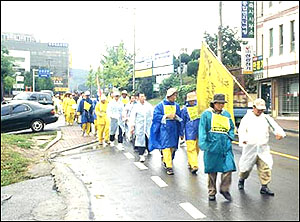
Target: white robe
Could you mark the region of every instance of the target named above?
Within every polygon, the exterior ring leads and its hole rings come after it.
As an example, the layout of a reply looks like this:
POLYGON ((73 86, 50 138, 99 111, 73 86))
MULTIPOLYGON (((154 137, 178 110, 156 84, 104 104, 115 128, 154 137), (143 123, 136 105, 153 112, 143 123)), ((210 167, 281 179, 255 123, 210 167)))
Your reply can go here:
POLYGON ((269 129, 273 127, 272 131, 274 135, 278 134, 285 137, 286 135, 282 128, 277 124, 273 118, 263 113, 259 116, 256 116, 253 112, 253 110, 248 110, 246 114, 242 119, 239 126, 238 130, 239 142, 239 146, 243 147, 242 154, 239 163, 239 168, 241 172, 245 172, 251 170, 254 165, 256 161, 257 155, 261 159, 267 164, 270 169, 272 169, 273 161, 272 156, 270 152, 270 147, 268 143, 269 141, 269 129), (248 144, 242 144, 245 140, 248 144))
POLYGON ((153 111, 154 109, 152 105, 146 101, 142 104, 139 102, 134 105, 130 115, 129 122, 129 127, 134 126, 134 133, 136 137, 135 144, 135 146, 139 146, 144 147, 146 146, 145 140, 145 136, 146 134, 149 140, 150 133, 151 123, 152 125, 153 111))
POLYGON ((115 135, 117 130, 119 125, 124 133, 124 124, 122 120, 122 114, 124 106, 122 102, 118 100, 117 102, 114 98, 113 100, 112 100, 108 103, 107 110, 107 115, 110 119, 110 135, 115 135))

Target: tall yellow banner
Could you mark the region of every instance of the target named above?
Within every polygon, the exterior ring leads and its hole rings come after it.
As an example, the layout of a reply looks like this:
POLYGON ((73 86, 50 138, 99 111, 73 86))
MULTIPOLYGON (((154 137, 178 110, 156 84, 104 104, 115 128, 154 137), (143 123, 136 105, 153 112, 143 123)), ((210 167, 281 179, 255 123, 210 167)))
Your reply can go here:
POLYGON ((229 103, 225 103, 224 109, 228 111, 232 118, 234 123, 233 106, 233 94, 234 84, 233 79, 231 74, 210 49, 204 41, 202 44, 197 80, 197 95, 198 109, 200 114, 206 109, 210 106, 210 103, 213 99, 214 94, 221 93, 225 95, 225 100, 229 103))

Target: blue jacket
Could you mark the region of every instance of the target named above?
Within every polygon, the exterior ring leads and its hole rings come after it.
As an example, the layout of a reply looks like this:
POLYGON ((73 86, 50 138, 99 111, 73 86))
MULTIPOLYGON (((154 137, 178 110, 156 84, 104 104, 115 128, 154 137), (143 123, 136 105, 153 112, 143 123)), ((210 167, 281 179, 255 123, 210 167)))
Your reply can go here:
POLYGON ((203 157, 204 161, 205 173, 221 172, 236 171, 236 165, 235 167, 234 157, 232 149, 232 142, 234 138, 234 125, 230 115, 227 111, 223 110, 220 114, 215 113, 215 111, 211 108, 209 108, 201 114, 199 128, 199 139, 198 144, 200 148, 204 153, 203 157))
POLYGON ((176 114, 180 119, 180 105, 175 102, 169 102, 169 101, 165 99, 157 105, 155 106, 153 115, 153 119, 150 131, 149 146, 149 151, 152 151, 153 149, 178 148, 178 144, 180 133, 180 122, 177 120, 164 119, 163 117, 165 113, 164 107, 170 105, 171 105, 176 108, 176 114))
POLYGON ((197 119, 191 120, 188 112, 188 108, 186 107, 197 107, 197 104, 196 104, 192 106, 187 103, 186 106, 183 107, 181 111, 181 117, 183 120, 181 123, 181 133, 185 135, 185 139, 188 140, 195 140, 198 138, 198 134, 199 124, 200 118, 198 117, 197 119))
POLYGON ((89 98, 85 99, 82 99, 79 104, 78 107, 77 112, 80 112, 81 118, 81 123, 83 124, 88 122, 92 123, 94 122, 93 111, 94 110, 93 106, 92 102, 93 103, 91 99, 89 98), (89 110, 88 111, 84 109, 84 102, 88 102, 91 105, 89 110))

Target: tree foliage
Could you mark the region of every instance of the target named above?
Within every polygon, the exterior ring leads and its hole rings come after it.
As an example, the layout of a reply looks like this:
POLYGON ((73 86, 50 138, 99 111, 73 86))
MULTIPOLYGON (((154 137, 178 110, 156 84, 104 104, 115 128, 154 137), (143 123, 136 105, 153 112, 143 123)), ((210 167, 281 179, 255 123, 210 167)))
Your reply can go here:
POLYGON ((11 77, 14 73, 13 68, 14 62, 14 58, 10 56, 9 55, 9 51, 5 47, 1 45, 1 101, 3 101, 4 95, 4 78, 10 75, 11 77))
POLYGON ((103 79, 106 85, 111 84, 115 87, 118 88, 126 88, 129 84, 129 82, 132 78, 132 72, 133 68, 131 63, 132 59, 132 56, 128 54, 123 42, 122 42, 116 47, 107 47, 106 51, 107 55, 104 55, 100 62, 102 64, 103 68, 103 69, 99 74, 103 79))
POLYGON ((190 76, 195 76, 196 78, 198 71, 199 65, 199 61, 197 60, 193 60, 189 62, 187 66, 187 75, 190 76))
POLYGON ((194 49, 191 54, 191 56, 190 54, 191 60, 198 60, 200 57, 200 49, 194 49))
POLYGON ((178 88, 180 85, 180 79, 178 75, 177 74, 173 74, 168 78, 164 79, 160 85, 160 88, 159 93, 161 97, 164 97, 165 96, 168 89, 173 87, 174 88, 178 88))
POLYGON ((188 64, 189 61, 191 61, 191 56, 186 53, 182 53, 180 56, 181 63, 188 64))

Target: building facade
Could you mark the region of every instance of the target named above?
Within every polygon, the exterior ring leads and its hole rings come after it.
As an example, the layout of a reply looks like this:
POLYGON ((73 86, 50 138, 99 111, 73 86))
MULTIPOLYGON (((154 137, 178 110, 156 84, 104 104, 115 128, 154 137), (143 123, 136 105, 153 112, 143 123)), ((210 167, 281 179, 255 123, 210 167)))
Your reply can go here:
POLYGON ((273 117, 292 117, 299 120, 299 1, 255 1, 256 11, 256 56, 261 58, 261 71, 254 72, 255 79, 258 83, 258 97, 261 97, 266 100, 267 106, 273 117))
MULTIPOLYGON (((54 85, 60 88, 68 89, 69 65, 69 48, 67 43, 45 43, 37 42, 33 36, 31 35, 16 33, 1 33, 1 45, 5 46, 9 51, 20 54, 22 52, 30 52, 30 71, 41 69, 50 69, 51 77, 54 81, 54 85)), ((16 57, 12 53, 11 57, 12 56, 16 57)))

